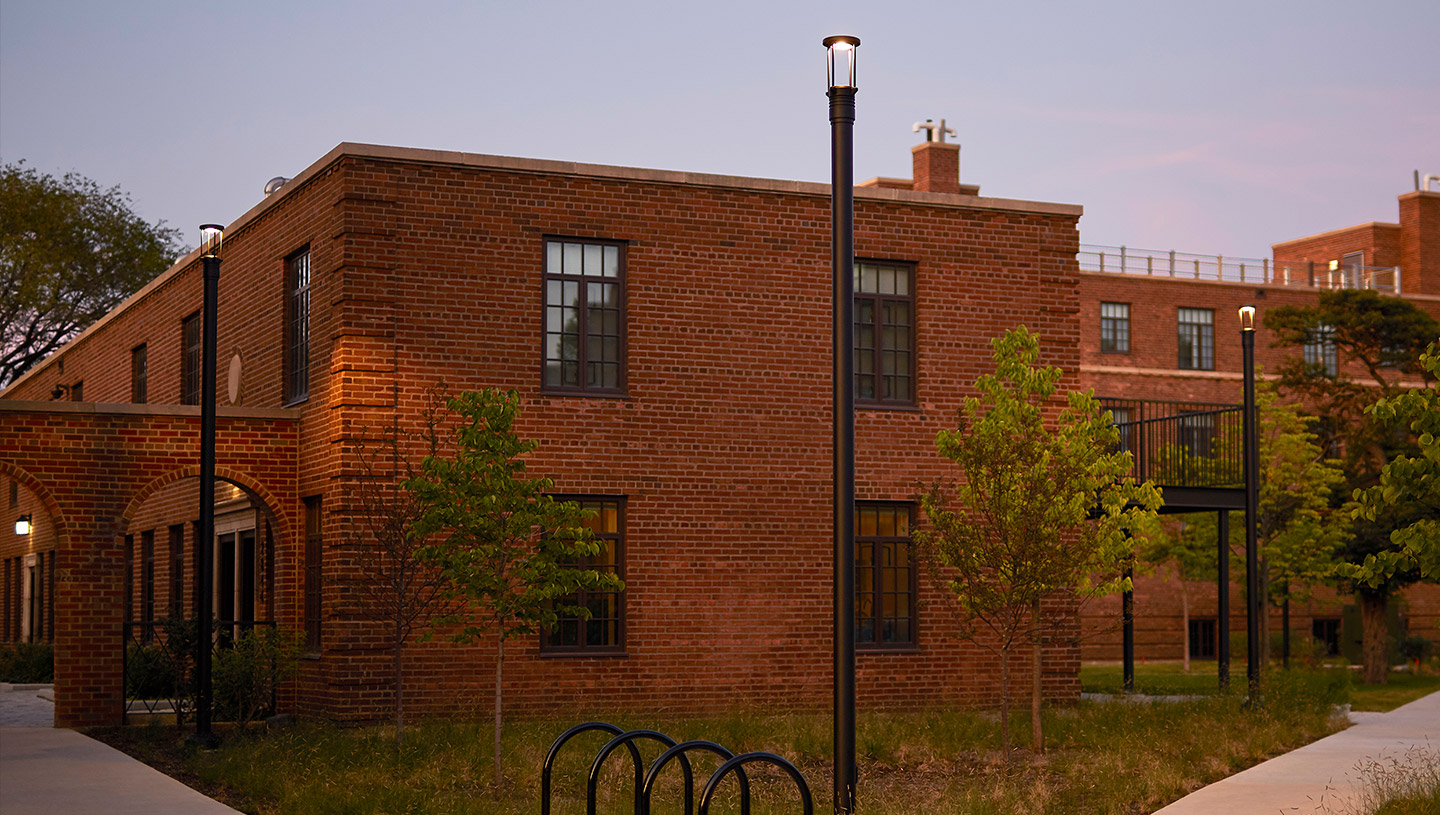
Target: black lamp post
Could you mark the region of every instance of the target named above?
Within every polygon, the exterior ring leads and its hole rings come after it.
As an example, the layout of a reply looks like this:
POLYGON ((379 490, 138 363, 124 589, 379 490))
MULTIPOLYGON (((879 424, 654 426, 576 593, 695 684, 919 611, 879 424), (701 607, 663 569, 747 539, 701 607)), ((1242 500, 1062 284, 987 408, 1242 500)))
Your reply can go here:
POLYGON ((1264 653, 1260 639, 1260 616, 1264 607, 1260 599, 1257 542, 1259 474, 1258 434, 1255 394, 1254 361, 1254 306, 1244 306, 1239 309, 1243 357, 1244 417, 1245 528, 1246 550, 1247 638, 1247 673, 1249 697, 1252 703, 1258 701, 1261 663, 1264 653))
POLYGON ((217 301, 223 226, 216 224, 205 224, 200 226, 203 278, 202 355, 200 400, 201 412, 199 511, 199 528, 196 544, 197 593, 196 696, 196 731, 193 737, 195 743, 209 747, 218 742, 211 730, 212 698, 211 667, 212 645, 212 581, 211 544, 214 532, 214 518, 217 301))
POLYGON ((855 615, 853 324, 853 127, 855 118, 856 52, 860 39, 850 36, 825 37, 832 152, 832 197, 833 419, 834 592, 834 811, 848 815, 853 809, 857 776, 855 758, 855 615))

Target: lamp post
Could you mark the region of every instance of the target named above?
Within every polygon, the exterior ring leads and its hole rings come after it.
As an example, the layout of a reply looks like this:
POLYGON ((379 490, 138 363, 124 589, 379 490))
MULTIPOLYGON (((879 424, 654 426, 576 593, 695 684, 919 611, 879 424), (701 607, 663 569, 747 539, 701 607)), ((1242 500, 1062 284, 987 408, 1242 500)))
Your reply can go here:
POLYGON ((1244 428, 1243 437, 1244 457, 1247 626, 1247 675, 1249 699, 1252 704, 1258 701, 1261 666, 1264 651, 1259 640, 1260 618, 1263 608, 1259 594, 1259 582, 1257 542, 1259 475, 1258 432, 1255 398, 1254 355, 1254 323, 1255 309, 1252 305, 1239 308, 1243 358, 1244 428))
POLYGON ((211 544, 214 533, 215 432, 217 303, 223 225, 205 224, 200 226, 203 287, 200 456, 199 527, 196 544, 197 594, 196 695, 196 731, 192 740, 201 746, 212 747, 218 742, 211 730, 212 696, 211 669, 212 643, 212 581, 211 544))
POLYGON ((853 129, 855 114, 857 36, 830 36, 822 41, 827 50, 828 99, 831 130, 832 184, 833 431, 834 573, 834 812, 847 815, 853 811, 857 775, 855 761, 855 615, 853 327, 853 129))

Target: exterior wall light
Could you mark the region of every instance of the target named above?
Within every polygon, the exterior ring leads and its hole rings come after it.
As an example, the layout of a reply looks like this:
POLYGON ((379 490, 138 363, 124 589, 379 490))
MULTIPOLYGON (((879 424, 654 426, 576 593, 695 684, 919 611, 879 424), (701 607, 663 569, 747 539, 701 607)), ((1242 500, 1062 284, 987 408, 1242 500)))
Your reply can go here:
POLYGON ((204 224, 200 226, 201 238, 200 248, 204 258, 219 258, 221 255, 224 227, 218 224, 204 224))
POLYGON ((1239 308, 1239 314, 1242 331, 1254 331, 1254 319, 1256 310, 1255 307, 1246 305, 1239 308))
POLYGON ((856 88, 856 51, 860 43, 859 37, 839 35, 825 38, 822 43, 827 49, 827 58, 829 88, 856 88))
POLYGON ((32 530, 32 514, 25 514, 16 519, 14 526, 14 531, 16 535, 25 536, 31 534, 32 530))

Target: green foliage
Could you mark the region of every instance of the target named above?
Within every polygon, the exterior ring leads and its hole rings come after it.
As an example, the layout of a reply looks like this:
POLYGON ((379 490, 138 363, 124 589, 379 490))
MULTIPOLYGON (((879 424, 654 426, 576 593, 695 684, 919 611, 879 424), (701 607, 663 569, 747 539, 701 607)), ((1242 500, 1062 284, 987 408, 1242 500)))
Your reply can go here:
POLYGON ((257 626, 244 631, 231 646, 218 648, 214 655, 212 668, 214 719, 234 721, 243 728, 263 714, 273 711, 273 700, 280 685, 298 674, 300 657, 303 653, 303 641, 298 633, 269 626, 257 626))
POLYGON ((17 642, 0 645, 0 682, 15 683, 53 683, 54 667, 54 656, 53 647, 46 643, 31 643, 17 642))
POLYGON ((956 431, 942 430, 937 435, 937 449, 961 468, 965 478, 951 492, 937 482, 919 499, 930 526, 914 533, 920 552, 935 570, 937 581, 952 594, 961 609, 968 637, 987 630, 1004 656, 1021 640, 1055 624, 1043 612, 1043 601, 1067 590, 1088 597, 1117 591, 1129 584, 1120 571, 1132 554, 1128 531, 1152 520, 1162 500, 1154 484, 1136 484, 1129 478, 1131 455, 1118 449, 1118 431, 1090 392, 1070 392, 1058 413, 1052 403, 1063 373, 1058 367, 1037 367, 1039 339, 1022 326, 993 341, 996 372, 976 380, 981 396, 966 398, 956 431))
POLYGON ((1418 456, 1398 454, 1382 468, 1378 484, 1354 492, 1353 517, 1376 523, 1385 518, 1403 517, 1409 520, 1408 524, 1392 530, 1389 535, 1390 548, 1369 553, 1360 564, 1346 564, 1339 569, 1342 576, 1366 586, 1380 587, 1394 580, 1397 574, 1416 572, 1425 579, 1440 576, 1440 440, 1440 391, 1434 386, 1433 379, 1440 374, 1440 342, 1432 342, 1422 357, 1422 364, 1432 380, 1428 386, 1380 400, 1367 410, 1379 423, 1404 423, 1418 439, 1418 456))
POLYGON ((130 198, 117 187, 102 189, 93 181, 72 172, 56 178, 20 164, 0 166, 0 288, 0 388, 31 367, 166 269, 181 252, 178 232, 160 222, 150 226, 133 212, 130 198))

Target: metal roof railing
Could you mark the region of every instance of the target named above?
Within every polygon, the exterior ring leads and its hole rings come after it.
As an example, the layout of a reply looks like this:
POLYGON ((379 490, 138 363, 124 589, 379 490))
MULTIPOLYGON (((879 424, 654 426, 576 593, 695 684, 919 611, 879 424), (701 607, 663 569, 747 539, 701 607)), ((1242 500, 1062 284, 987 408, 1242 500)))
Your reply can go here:
POLYGON ((1402 294, 1401 267, 1343 266, 1336 262, 1276 262, 1266 258, 1231 257, 1129 247, 1082 244, 1076 255, 1080 271, 1167 277, 1181 279, 1312 287, 1369 289, 1402 294))

